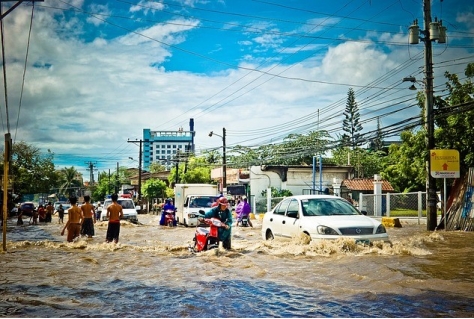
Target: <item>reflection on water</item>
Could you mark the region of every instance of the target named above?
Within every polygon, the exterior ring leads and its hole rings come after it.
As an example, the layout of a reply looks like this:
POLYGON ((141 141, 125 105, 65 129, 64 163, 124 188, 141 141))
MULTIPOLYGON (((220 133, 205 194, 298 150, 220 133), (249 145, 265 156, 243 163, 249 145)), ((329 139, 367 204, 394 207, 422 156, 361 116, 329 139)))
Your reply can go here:
POLYGON ((194 229, 182 227, 172 229, 158 226, 158 216, 140 214, 141 225, 122 223, 120 241, 118 245, 104 243, 107 224, 102 222, 96 224, 96 236, 92 240, 80 239, 73 243, 65 243, 65 237, 58 235, 63 225, 51 224, 15 226, 13 221, 8 221, 7 252, 0 255, 2 274, 0 278, 0 316, 9 317, 269 317, 473 317, 474 305, 471 295, 474 289, 472 233, 454 232, 425 232, 426 225, 408 224, 399 229, 388 229, 393 245, 380 242, 370 247, 358 245, 349 240, 305 244, 300 237, 287 242, 262 241, 258 221, 254 222, 255 228, 233 228, 233 251, 215 250, 192 255, 187 248, 192 241, 194 229))

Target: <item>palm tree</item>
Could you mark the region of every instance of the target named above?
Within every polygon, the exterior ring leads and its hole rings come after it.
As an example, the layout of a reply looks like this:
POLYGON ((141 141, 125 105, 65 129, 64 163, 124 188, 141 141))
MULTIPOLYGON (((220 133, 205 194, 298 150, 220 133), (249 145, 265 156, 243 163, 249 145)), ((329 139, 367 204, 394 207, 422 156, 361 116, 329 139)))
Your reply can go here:
POLYGON ((73 166, 68 168, 66 167, 60 171, 62 180, 62 183, 59 189, 59 193, 64 195, 67 191, 68 196, 71 196, 75 194, 74 189, 76 187, 80 187, 82 186, 80 181, 78 177, 79 175, 78 171, 77 171, 73 166))

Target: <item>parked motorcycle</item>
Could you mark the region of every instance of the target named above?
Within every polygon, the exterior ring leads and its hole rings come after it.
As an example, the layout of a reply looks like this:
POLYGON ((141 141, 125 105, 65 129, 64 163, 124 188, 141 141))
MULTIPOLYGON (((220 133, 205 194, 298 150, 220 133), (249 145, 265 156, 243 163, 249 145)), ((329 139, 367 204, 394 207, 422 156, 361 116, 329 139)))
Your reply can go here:
POLYGON ((211 219, 204 218, 201 224, 198 224, 193 240, 195 245, 190 245, 189 250, 192 252, 199 252, 208 250, 218 248, 219 242, 218 229, 227 225, 216 218, 209 218, 211 219), (209 226, 208 228, 203 226, 202 224, 209 226))

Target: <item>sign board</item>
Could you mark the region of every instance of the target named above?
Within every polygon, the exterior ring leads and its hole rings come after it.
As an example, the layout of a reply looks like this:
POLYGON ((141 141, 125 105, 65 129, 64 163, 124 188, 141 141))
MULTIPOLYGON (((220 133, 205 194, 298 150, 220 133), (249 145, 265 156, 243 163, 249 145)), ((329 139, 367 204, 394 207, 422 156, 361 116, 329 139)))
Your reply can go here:
POLYGON ((430 151, 430 173, 433 178, 460 178, 460 166, 459 153, 457 150, 435 149, 430 151))

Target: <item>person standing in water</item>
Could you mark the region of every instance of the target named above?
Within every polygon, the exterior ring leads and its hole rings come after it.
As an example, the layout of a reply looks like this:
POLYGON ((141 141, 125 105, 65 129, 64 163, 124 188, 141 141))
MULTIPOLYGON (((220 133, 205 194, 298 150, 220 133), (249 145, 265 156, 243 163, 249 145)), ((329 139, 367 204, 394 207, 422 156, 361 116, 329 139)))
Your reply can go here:
POLYGON ((87 238, 91 238, 95 235, 94 228, 94 224, 96 221, 96 217, 94 207, 90 202, 90 196, 85 194, 84 199, 85 202, 80 208, 82 211, 84 218, 81 229, 81 235, 83 236, 87 235, 89 237, 87 238))
POLYGON ((106 242, 109 243, 113 241, 114 243, 118 243, 120 231, 120 220, 123 216, 123 210, 121 205, 117 203, 118 195, 113 193, 111 197, 113 203, 107 207, 107 217, 109 221, 108 223, 108 227, 106 235, 106 242))
POLYGON ((68 220, 63 229, 60 235, 64 235, 65 230, 68 229, 67 240, 68 242, 72 242, 75 238, 80 236, 81 225, 83 221, 83 214, 81 209, 77 205, 77 198, 72 196, 69 200, 72 206, 68 211, 68 220))

